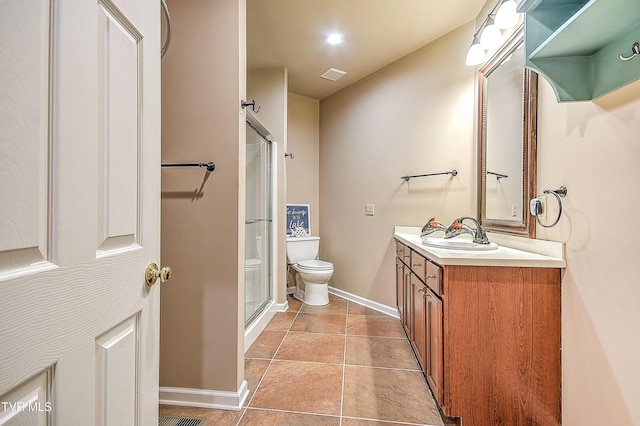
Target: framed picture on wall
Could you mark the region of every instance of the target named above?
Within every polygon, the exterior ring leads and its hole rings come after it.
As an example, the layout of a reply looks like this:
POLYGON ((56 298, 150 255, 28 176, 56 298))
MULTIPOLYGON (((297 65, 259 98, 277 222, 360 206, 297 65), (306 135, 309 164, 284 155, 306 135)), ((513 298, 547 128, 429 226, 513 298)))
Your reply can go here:
POLYGON ((298 237, 311 235, 309 216, 309 204, 287 204, 286 212, 287 216, 286 232, 287 236, 294 236, 298 237))

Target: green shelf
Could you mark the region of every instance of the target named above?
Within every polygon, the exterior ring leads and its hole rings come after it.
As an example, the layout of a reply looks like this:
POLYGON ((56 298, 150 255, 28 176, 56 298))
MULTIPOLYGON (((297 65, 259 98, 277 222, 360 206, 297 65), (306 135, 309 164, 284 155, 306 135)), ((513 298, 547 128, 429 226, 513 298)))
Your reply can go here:
POLYGON ((592 0, 588 1, 544 0, 524 0, 518 10, 525 13, 525 36, 526 66, 544 76, 551 83, 559 102, 589 100, 597 98, 640 78, 640 55, 629 61, 623 61, 619 58, 620 54, 631 56, 633 43, 640 41, 640 6, 637 0, 592 0))

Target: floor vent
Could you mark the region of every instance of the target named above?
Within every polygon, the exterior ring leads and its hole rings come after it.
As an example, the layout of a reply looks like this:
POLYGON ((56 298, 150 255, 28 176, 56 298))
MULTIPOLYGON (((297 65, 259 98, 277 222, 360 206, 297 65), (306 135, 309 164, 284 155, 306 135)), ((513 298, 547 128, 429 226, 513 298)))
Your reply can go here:
POLYGON ((159 418, 159 426, 197 426, 201 425, 204 419, 200 418, 189 418, 160 415, 159 418))

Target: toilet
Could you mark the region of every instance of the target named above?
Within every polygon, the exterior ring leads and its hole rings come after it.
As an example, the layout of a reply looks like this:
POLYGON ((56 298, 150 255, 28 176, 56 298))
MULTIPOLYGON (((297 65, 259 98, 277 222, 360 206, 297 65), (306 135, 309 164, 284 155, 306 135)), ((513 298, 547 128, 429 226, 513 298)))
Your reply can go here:
POLYGON ((261 286, 255 284, 260 282, 260 277, 262 274, 262 263, 261 259, 255 258, 245 259, 245 312, 254 312, 263 299, 264 293, 261 286))
POLYGON ((286 249, 288 261, 296 272, 296 290, 294 294, 295 298, 309 305, 316 306, 321 306, 329 303, 328 294, 328 283, 334 272, 334 268, 332 263, 316 259, 319 251, 319 237, 309 236, 301 237, 287 237, 286 249))
POLYGON ((260 282, 260 278, 262 274, 262 245, 261 236, 255 236, 256 241, 254 249, 256 256, 255 258, 249 258, 245 259, 245 312, 253 312, 258 306, 264 298, 264 291, 261 286, 255 284, 260 282))

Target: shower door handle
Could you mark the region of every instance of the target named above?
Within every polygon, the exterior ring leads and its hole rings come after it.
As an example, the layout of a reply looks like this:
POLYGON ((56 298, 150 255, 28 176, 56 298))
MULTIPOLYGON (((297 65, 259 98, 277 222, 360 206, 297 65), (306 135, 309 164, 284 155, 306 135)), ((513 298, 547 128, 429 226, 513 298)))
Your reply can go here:
POLYGON ((246 226, 248 224, 253 224, 261 222, 268 222, 268 223, 272 222, 272 219, 264 218, 259 218, 255 219, 246 219, 245 222, 246 226))

